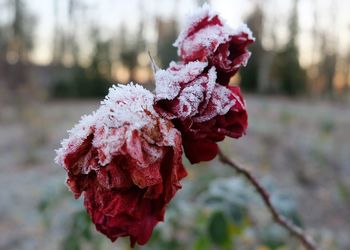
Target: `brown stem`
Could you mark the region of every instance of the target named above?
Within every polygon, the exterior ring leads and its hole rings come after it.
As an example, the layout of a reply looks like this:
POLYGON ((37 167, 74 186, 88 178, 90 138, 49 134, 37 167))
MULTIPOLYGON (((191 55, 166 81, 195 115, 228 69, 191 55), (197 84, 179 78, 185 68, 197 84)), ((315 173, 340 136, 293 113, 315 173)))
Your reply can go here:
POLYGON ((303 229, 294 224, 289 220, 278 212, 271 202, 270 195, 251 173, 246 169, 239 166, 223 154, 221 150, 219 150, 219 158, 221 162, 230 166, 235 170, 241 175, 242 175, 253 185, 271 214, 275 222, 284 228, 292 235, 300 241, 307 250, 317 250, 319 249, 316 245, 313 239, 309 236, 306 233, 303 229))

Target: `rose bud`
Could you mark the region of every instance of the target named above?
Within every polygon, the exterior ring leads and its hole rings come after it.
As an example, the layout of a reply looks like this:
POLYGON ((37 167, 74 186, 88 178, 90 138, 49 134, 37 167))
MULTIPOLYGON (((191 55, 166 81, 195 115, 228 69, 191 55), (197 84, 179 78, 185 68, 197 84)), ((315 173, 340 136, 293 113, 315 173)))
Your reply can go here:
POLYGON ((229 83, 230 79, 241 67, 246 65, 250 56, 250 52, 247 50, 247 46, 255 41, 249 28, 244 24, 242 24, 235 29, 231 29, 218 15, 218 14, 210 9, 208 5, 204 5, 204 6, 188 18, 187 23, 174 44, 174 46, 178 48, 178 54, 185 63, 196 60, 209 62, 208 69, 215 65, 217 72, 217 82, 223 85, 227 85, 229 83))
POLYGON ((198 61, 185 64, 181 64, 171 63, 167 70, 159 70, 155 72, 156 86, 155 109, 162 117, 172 120, 177 128, 181 131, 185 154, 191 163, 197 163, 201 161, 208 161, 214 158, 218 152, 218 147, 216 142, 222 141, 227 136, 235 138, 241 137, 245 132, 247 128, 247 114, 244 101, 240 93, 239 87, 230 86, 226 87, 216 83, 216 74, 215 67, 210 68, 208 72, 203 71, 208 66, 206 62, 199 62, 198 61))
POLYGON ((160 117, 153 108, 154 98, 152 93, 140 86, 131 84, 127 86, 115 86, 111 88, 108 95, 96 112, 91 115, 83 117, 79 123, 69 132, 69 137, 62 142, 62 146, 57 152, 56 162, 67 171, 67 185, 77 199, 83 193, 85 207, 97 229, 113 241, 122 236, 130 236, 130 243, 132 247, 137 243, 141 245, 147 242, 156 224, 164 219, 165 210, 167 205, 181 186, 179 181, 187 175, 182 162, 181 135, 171 122, 160 117))

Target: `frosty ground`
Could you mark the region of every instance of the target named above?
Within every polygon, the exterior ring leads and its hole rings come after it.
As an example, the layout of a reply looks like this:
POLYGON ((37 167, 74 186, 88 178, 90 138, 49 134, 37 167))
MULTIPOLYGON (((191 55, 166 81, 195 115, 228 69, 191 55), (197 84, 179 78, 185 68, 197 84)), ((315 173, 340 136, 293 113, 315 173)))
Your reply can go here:
MULTIPOLYGON (((259 178, 268 175, 278 188, 290 194, 296 201, 306 227, 322 236, 325 246, 328 240, 338 242, 340 249, 349 249, 350 243, 350 208, 350 110, 348 105, 321 101, 298 101, 281 98, 248 96, 247 101, 249 116, 249 128, 246 136, 238 140, 227 140, 220 144, 226 153, 242 165, 252 170, 259 178)), ((89 101, 61 101, 1 107, 0 112, 0 237, 0 249, 60 249, 59 242, 65 226, 59 221, 64 221, 64 217, 76 208, 70 205, 69 200, 62 200, 53 213, 54 225, 47 229, 38 208, 40 202, 52 189, 53 194, 64 187, 64 171, 53 163, 54 149, 59 147, 60 140, 66 136, 66 130, 70 128, 77 122, 81 115, 89 113, 97 108, 99 100, 89 101)))

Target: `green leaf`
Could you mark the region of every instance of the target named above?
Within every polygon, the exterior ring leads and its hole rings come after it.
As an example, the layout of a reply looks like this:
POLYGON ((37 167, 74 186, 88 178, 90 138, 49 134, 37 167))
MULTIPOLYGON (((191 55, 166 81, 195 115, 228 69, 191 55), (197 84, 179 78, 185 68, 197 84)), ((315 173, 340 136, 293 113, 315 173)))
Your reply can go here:
POLYGON ((240 226, 244 224, 247 214, 247 208, 244 207, 239 205, 235 205, 230 207, 230 215, 233 220, 234 224, 239 227, 240 226))
POLYGON ((81 243, 78 235, 72 234, 69 235, 66 235, 68 236, 64 238, 62 245, 63 245, 63 249, 70 250, 79 250, 82 248, 80 247, 81 243))
POLYGON ((281 227, 278 225, 271 225, 264 227, 262 231, 260 232, 260 236, 263 244, 268 247, 272 249, 276 249, 280 247, 283 247, 288 239, 289 236, 285 229, 281 227))
POLYGON ((215 244, 222 246, 230 240, 229 230, 229 226, 227 220, 225 216, 222 212, 216 212, 211 216, 208 227, 208 232, 211 239, 215 244))
POLYGON ((210 243, 209 238, 205 236, 202 236, 198 238, 194 245, 193 250, 210 250, 210 243))

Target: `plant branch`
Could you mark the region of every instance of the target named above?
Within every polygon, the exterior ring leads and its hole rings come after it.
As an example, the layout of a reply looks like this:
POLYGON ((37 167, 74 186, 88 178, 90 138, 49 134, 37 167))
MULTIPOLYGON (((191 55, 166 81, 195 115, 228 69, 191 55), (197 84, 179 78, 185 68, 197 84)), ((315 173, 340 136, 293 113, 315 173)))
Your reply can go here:
POLYGON ((250 171, 241 167, 235 163, 222 153, 222 152, 219 148, 219 160, 223 163, 228 165, 238 172, 238 174, 242 175, 253 185, 256 190, 271 214, 275 222, 284 228, 292 235, 300 241, 307 250, 317 250, 319 249, 316 245, 313 239, 309 236, 306 233, 303 229, 294 224, 289 220, 285 217, 279 213, 273 205, 271 201, 269 193, 266 190, 257 180, 250 172, 250 171))
POLYGON ((151 65, 154 75, 159 69, 159 68, 155 62, 154 59, 151 54, 149 50, 148 53, 151 63, 151 65))

